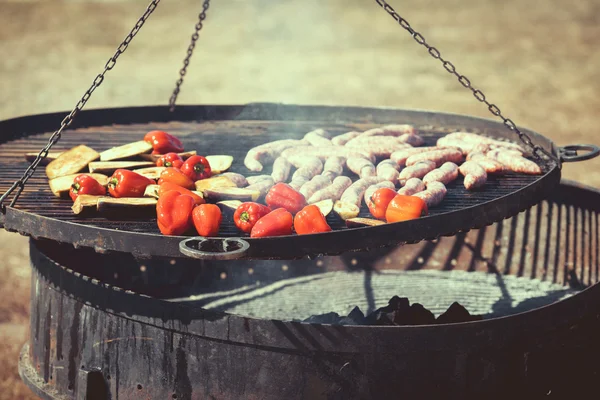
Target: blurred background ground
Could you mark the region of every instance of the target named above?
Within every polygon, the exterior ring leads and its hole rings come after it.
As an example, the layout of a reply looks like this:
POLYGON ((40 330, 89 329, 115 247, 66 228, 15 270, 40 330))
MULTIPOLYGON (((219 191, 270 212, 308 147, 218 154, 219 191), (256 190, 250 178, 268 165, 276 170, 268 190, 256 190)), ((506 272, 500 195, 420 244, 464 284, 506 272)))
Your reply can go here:
MULTIPOLYGON (((295 103, 382 106, 436 110, 489 117, 488 112, 373 2, 364 0, 296 1, 241 0, 213 1, 180 97, 180 103, 240 103, 263 101, 295 103)), ((559 0, 532 3, 515 0, 391 0, 394 7, 516 123, 549 136, 560 145, 588 142, 599 144, 597 130, 600 123, 600 3, 596 0, 583 0, 569 3, 559 0)), ((147 0, 0 0, 0 119, 36 113, 62 111, 72 108, 145 8, 147 0)), ((202 1, 163 1, 89 102, 88 107, 113 107, 167 103, 202 1)), ((27 334, 29 269, 26 238, 1 231, 0 236, 0 400, 33 398, 18 378, 16 363, 19 349, 27 334)), ((600 160, 564 166, 563 177, 600 187, 600 160)))

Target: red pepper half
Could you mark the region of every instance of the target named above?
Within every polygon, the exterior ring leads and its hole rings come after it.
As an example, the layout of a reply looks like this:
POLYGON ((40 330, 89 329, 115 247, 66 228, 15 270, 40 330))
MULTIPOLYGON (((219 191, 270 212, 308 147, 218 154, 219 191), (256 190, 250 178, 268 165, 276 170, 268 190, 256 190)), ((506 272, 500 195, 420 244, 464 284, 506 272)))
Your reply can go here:
POLYGON ((246 202, 239 205, 234 214, 234 222, 238 229, 246 233, 250 233, 255 224, 259 220, 263 217, 271 212, 270 208, 261 204, 253 202, 246 202))
POLYGON ((300 211, 307 205, 305 197, 299 192, 295 190, 290 186, 284 183, 278 183, 272 187, 267 194, 265 200, 268 206, 272 209, 283 208, 294 214, 300 211))
POLYGON ((165 235, 181 235, 188 231, 192 226, 192 212, 195 206, 193 198, 190 196, 181 194, 176 191, 170 191, 165 193, 158 199, 157 206, 157 221, 160 232, 165 235))
POLYGON ((159 197, 165 193, 169 191, 175 190, 181 194, 189 195, 193 198, 196 205, 204 204, 205 202, 204 198, 197 194, 187 189, 173 183, 169 182, 164 182, 159 186, 158 195, 159 197))
POLYGON ((78 196, 82 194, 95 195, 106 195, 106 188, 103 186, 95 179, 91 176, 82 174, 77 176, 74 180, 69 191, 69 195, 74 202, 78 196))
POLYGON ((158 160, 156 164, 158 166, 181 168, 184 162, 182 158, 176 153, 171 152, 161 156, 158 160))
POLYGON ((213 237, 218 235, 222 219, 221 211, 217 205, 213 204, 203 204, 196 207, 193 211, 192 215, 193 219, 193 223, 199 235, 206 237, 213 237))
POLYGON ((305 207, 294 216, 294 228, 297 234, 301 235, 304 234, 309 234, 332 231, 332 229, 328 224, 324 216, 316 205, 312 204, 305 207))
POLYGON ((292 234, 293 218, 292 214, 284 208, 280 208, 271 212, 257 221, 251 231, 251 237, 255 238, 258 237, 283 236, 292 234))
POLYGON ((182 173, 189 177, 194 182, 199 180, 208 178, 212 175, 210 166, 209 162, 205 157, 196 155, 189 158, 184 162, 181 168, 182 173))
POLYGON ((385 216, 388 223, 403 221, 419 218, 428 214, 427 206, 424 200, 415 196, 409 196, 397 194, 389 204, 387 208, 385 216))
POLYGON ((172 152, 179 153, 185 151, 182 142, 177 138, 163 131, 156 130, 147 133, 144 137, 144 141, 145 141, 153 145, 153 150, 152 154, 164 154, 172 152))
POLYGON ((158 184, 161 185, 166 182, 170 182, 187 189, 194 189, 195 187, 194 181, 192 181, 189 177, 184 174, 178 169, 172 167, 168 167, 167 169, 162 172, 158 181, 158 184))
POLYGON ((376 190, 366 202, 369 209, 374 218, 381 219, 385 219, 386 211, 389 204, 397 195, 397 192, 389 188, 383 188, 376 190))
POLYGON ((147 186, 156 183, 152 180, 135 172, 123 169, 117 169, 109 179, 108 188, 110 195, 116 198, 125 197, 143 197, 145 190, 147 186))

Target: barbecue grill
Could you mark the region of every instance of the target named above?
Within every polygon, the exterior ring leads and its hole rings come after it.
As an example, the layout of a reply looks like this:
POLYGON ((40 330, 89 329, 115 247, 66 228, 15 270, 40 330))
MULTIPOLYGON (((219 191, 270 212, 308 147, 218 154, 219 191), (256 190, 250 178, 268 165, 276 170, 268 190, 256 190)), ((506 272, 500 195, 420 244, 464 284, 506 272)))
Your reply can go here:
POLYGON ((598 331, 598 219, 600 191, 569 182, 560 183, 562 163, 597 157, 599 149, 591 144, 560 147, 538 133, 519 127, 510 120, 383 0, 376 1, 502 122, 444 113, 383 108, 303 106, 276 104, 176 106, 176 99, 209 4, 206 0, 169 106, 81 110, 160 1, 154 0, 71 114, 34 115, 0 122, 0 188, 1 226, 31 237, 32 283, 31 337, 21 353, 20 372, 26 383, 43 398, 196 398, 325 399, 423 397, 494 398, 501 395, 564 396, 589 389, 599 368, 589 364, 597 347, 593 338, 598 331), (299 138, 308 131, 321 127, 334 134, 396 123, 413 124, 429 146, 448 133, 463 130, 502 140, 520 140, 544 172, 537 176, 511 174, 489 179, 483 191, 464 191, 461 178, 449 186, 448 196, 427 217, 405 222, 349 229, 333 213, 327 217, 333 232, 257 239, 240 236, 232 221, 225 219, 217 238, 161 236, 154 218, 146 216, 73 215, 69 201, 52 196, 46 177, 37 170, 50 149, 60 151, 83 143, 99 151, 141 139, 148 130, 161 129, 180 137, 186 148, 235 156, 231 171, 250 175, 241 163, 248 148, 280 138, 299 138), (406 296, 440 315, 456 300, 484 320, 476 322, 407 327, 347 326, 300 322, 310 316, 329 312, 348 313, 354 305, 371 312, 395 295, 406 296), (44 148, 29 167, 22 155, 44 148))

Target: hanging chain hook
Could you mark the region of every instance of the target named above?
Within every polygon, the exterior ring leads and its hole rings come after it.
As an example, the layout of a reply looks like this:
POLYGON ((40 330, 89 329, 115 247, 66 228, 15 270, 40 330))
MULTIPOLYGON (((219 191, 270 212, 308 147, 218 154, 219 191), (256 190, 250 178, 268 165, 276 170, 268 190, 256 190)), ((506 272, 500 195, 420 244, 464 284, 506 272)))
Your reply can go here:
POLYGON ((198 17, 198 21, 195 26, 195 31, 192 35, 190 44, 187 50, 186 56, 184 59, 182 68, 179 72, 180 76, 176 83, 175 88, 169 100, 170 112, 174 112, 176 105, 176 101, 182 85, 191 58, 197 41, 199 37, 199 33, 203 26, 203 22, 206 18, 206 13, 210 5, 210 0, 204 0, 203 4, 203 8, 198 17))
POLYGON ((454 64, 442 57, 440 51, 428 44, 423 35, 413 29, 406 19, 402 17, 384 0, 374 0, 391 16, 395 19, 402 28, 409 32, 415 41, 426 48, 432 57, 439 60, 447 71, 456 77, 461 85, 470 90, 475 98, 486 105, 491 113, 501 119, 506 127, 517 134, 523 143, 532 149, 533 154, 538 158, 543 159, 542 154, 556 162, 557 165, 560 169, 561 165, 559 158, 555 156, 542 147, 533 143, 530 137, 526 134, 520 131, 514 122, 503 115, 498 107, 494 104, 489 102, 482 91, 473 87, 469 79, 464 75, 458 73, 454 64))
POLYGON ((16 190, 17 190, 8 206, 13 207, 22 192, 26 183, 35 172, 40 163, 46 158, 50 150, 59 140, 64 130, 71 125, 76 116, 84 107, 93 93, 102 83, 107 72, 113 69, 120 55, 124 53, 130 43, 142 27, 148 18, 159 4, 161 0, 152 0, 147 7, 144 13, 138 20, 130 32, 119 46, 114 54, 106 63, 103 71, 96 76, 91 86, 77 103, 75 107, 62 121, 59 128, 51 135, 45 147, 39 153, 34 160, 25 171, 19 180, 14 183, 0 198, 0 211, 5 214, 6 208, 4 201, 16 190))

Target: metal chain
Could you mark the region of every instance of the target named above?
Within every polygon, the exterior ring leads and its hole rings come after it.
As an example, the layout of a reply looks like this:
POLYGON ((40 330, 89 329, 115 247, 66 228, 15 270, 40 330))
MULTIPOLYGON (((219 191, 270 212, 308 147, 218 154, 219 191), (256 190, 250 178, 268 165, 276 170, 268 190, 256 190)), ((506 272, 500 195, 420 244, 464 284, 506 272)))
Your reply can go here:
POLYGON ((488 110, 494 115, 501 118, 505 126, 517 134, 523 143, 530 147, 535 155, 541 159, 540 152, 556 162, 560 168, 559 159, 539 145, 534 144, 529 136, 519 130, 513 121, 503 116, 500 109, 494 104, 489 102, 482 91, 473 87, 469 79, 465 76, 458 73, 454 65, 449 61, 442 57, 440 51, 427 43, 423 35, 413 29, 407 21, 403 18, 384 0, 375 0, 385 11, 397 21, 402 28, 409 32, 415 41, 426 48, 431 56, 435 59, 439 59, 443 66, 448 72, 457 77, 459 83, 471 91, 476 99, 488 106, 488 110))
POLYGON ((63 130, 70 126, 76 116, 84 107, 93 93, 102 83, 107 72, 113 69, 120 55, 124 53, 129 44, 143 26, 145 22, 159 4, 161 0, 152 0, 144 13, 117 49, 115 53, 107 62, 102 73, 98 74, 89 88, 78 102, 73 110, 63 119, 59 128, 50 137, 47 144, 39 153, 31 164, 25 171, 21 178, 12 185, 0 198, 0 210, 3 214, 6 210, 4 202, 8 196, 18 188, 10 204, 12 208, 22 192, 26 183, 35 172, 42 160, 46 158, 50 149, 58 142, 61 137, 63 130))
POLYGON ((170 108, 170 112, 175 111, 176 101, 179 93, 191 58, 197 41, 199 37, 199 33, 203 26, 203 22, 206 18, 206 12, 208 9, 210 4, 210 0, 204 0, 203 4, 203 8, 198 17, 198 21, 195 26, 195 31, 191 37, 191 42, 187 50, 186 56, 183 62, 183 66, 179 73, 180 76, 176 83, 175 88, 170 98, 169 102, 170 108))

